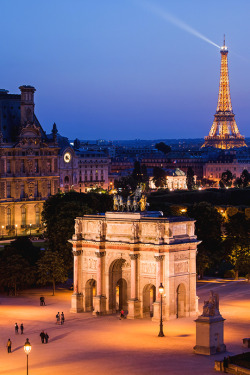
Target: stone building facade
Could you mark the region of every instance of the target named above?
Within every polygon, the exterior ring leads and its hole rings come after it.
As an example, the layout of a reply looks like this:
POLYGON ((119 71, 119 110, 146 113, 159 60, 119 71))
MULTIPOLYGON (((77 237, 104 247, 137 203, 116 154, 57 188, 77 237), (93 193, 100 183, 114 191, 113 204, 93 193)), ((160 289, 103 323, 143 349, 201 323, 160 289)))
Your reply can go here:
POLYGON ((74 291, 72 298, 71 312, 93 311, 93 314, 107 314, 116 312, 122 309, 127 310, 129 319, 148 317, 158 320, 160 313, 160 295, 158 290, 161 281, 165 288, 163 299, 163 319, 195 315, 197 308, 196 285, 196 253, 198 242, 194 232, 194 220, 182 217, 163 218, 159 212, 142 212, 136 213, 124 212, 108 212, 104 215, 88 215, 75 219, 75 233, 70 241, 73 245, 74 263, 74 291))
POLYGON ((72 189, 78 192, 86 193, 91 190, 97 188, 102 188, 108 190, 109 186, 109 172, 110 158, 104 152, 95 150, 96 151, 82 149, 78 149, 68 146, 60 150, 59 166, 60 180, 60 189, 65 192, 66 192, 72 189))
POLYGON ((51 135, 47 136, 36 117, 34 111, 34 96, 35 88, 31 86, 20 86, 21 95, 14 95, 10 94, 5 90, 0 90, 0 214, 0 223, 1 235, 26 234, 34 233, 41 230, 41 213, 45 199, 51 195, 57 193, 59 186, 58 159, 59 148, 57 142, 56 129, 54 128, 51 135))

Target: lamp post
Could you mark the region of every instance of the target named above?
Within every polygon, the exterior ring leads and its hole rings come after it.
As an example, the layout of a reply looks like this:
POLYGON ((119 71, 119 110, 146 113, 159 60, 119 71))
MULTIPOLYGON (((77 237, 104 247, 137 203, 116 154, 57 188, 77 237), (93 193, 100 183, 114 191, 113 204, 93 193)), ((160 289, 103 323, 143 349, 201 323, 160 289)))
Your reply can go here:
POLYGON ((16 238, 17 236, 17 225, 18 227, 17 223, 15 226, 16 230, 16 238))
POLYGON ((27 356, 27 375, 28 375, 28 356, 31 350, 31 345, 28 338, 27 338, 25 343, 24 346, 24 350, 27 356))
POLYGON ((2 239, 4 237, 3 232, 4 234, 4 226, 2 224, 2 239))
POLYGON ((32 224, 30 222, 30 238, 31 236, 31 228, 32 224))
POLYGON ((159 287, 159 292, 161 296, 160 311, 160 330, 158 336, 159 337, 164 337, 163 328, 162 310, 162 297, 164 290, 164 286, 163 288, 162 282, 159 287))

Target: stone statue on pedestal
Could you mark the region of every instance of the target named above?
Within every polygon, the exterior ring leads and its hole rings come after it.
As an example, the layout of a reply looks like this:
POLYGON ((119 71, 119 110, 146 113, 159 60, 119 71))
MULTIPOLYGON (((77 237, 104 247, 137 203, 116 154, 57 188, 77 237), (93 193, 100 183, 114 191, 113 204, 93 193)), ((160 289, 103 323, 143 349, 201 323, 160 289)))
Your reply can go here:
POLYGON ((201 316, 208 317, 216 316, 220 316, 219 307, 219 297, 217 293, 214 293, 211 289, 209 299, 210 300, 204 301, 203 312, 201 316))

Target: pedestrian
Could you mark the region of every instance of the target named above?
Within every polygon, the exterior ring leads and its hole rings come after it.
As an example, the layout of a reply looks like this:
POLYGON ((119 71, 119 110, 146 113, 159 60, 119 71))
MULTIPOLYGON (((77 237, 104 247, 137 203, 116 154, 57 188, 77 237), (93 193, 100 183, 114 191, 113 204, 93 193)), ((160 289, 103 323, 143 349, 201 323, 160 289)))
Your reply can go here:
POLYGON ((124 310, 121 310, 120 313, 120 320, 124 318, 124 310))
POLYGON ((23 322, 20 326, 21 334, 23 334, 24 327, 23 326, 23 322))
POLYGON ((15 325, 15 334, 18 334, 18 330, 19 328, 16 322, 15 325))
POLYGON ((44 344, 45 335, 44 331, 43 330, 40 334, 42 344, 43 342, 44 344))
POLYGON ((11 347, 12 343, 10 339, 8 339, 7 344, 7 352, 10 353, 11 353, 11 347))
POLYGON ((59 311, 56 315, 56 324, 60 324, 60 314, 59 311))
POLYGON ((49 336, 46 332, 45 335, 45 343, 48 343, 49 336))
POLYGON ((64 324, 65 319, 64 314, 62 311, 61 316, 61 324, 64 324))

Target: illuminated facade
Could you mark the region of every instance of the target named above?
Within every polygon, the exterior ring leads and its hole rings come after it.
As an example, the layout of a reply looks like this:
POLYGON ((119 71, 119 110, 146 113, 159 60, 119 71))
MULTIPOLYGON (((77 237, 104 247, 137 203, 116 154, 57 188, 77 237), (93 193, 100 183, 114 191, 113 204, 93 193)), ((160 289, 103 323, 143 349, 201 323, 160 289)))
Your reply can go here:
POLYGON ((51 135, 46 135, 34 113, 34 96, 35 88, 31 86, 20 86, 21 95, 8 94, 8 90, 0 90, 0 222, 1 236, 5 235, 24 234, 34 234, 42 230, 41 215, 44 201, 51 195, 57 193, 59 186, 58 159, 59 148, 57 142, 57 131, 55 125, 51 135))
POLYGON ((75 219, 75 233, 70 241, 73 245, 74 265, 74 290, 71 303, 71 312, 93 311, 94 315, 113 313, 122 309, 128 312, 128 318, 132 319, 152 316, 153 320, 158 320, 160 316, 160 301, 159 286, 162 282, 165 288, 163 299, 163 318, 165 319, 195 315, 197 311, 196 284, 196 254, 198 242, 194 232, 194 220, 182 217, 164 218, 157 212, 108 212, 104 215, 88 215, 75 219))
POLYGON ((241 147, 246 146, 245 142, 245 138, 240 134, 235 120, 235 116, 233 112, 231 101, 230 92, 229 82, 228 65, 228 49, 225 44, 225 38, 224 43, 220 50, 221 56, 221 63, 220 80, 218 101, 217 108, 216 112, 214 116, 214 121, 208 136, 205 137, 205 142, 202 147, 212 147, 224 149, 228 149, 236 147, 241 147))

